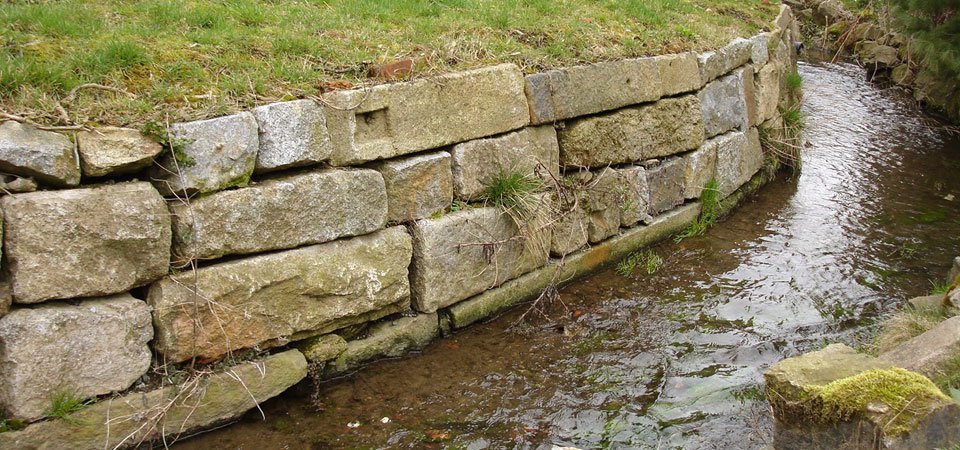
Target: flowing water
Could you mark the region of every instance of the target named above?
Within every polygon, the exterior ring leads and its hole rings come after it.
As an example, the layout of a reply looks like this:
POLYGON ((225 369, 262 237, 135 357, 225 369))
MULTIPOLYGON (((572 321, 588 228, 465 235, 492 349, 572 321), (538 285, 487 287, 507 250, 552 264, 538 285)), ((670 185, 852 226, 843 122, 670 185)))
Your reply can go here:
POLYGON ((184 441, 181 448, 302 448, 325 449, 367 448, 548 449, 555 444, 583 448, 737 449, 762 448, 770 442, 772 419, 762 395, 762 372, 774 362, 831 342, 861 343, 868 339, 876 322, 911 297, 930 292, 930 279, 941 280, 960 248, 960 140, 935 126, 902 93, 866 82, 863 71, 853 64, 801 63, 808 129, 802 174, 794 181, 782 175, 704 236, 654 247, 665 263, 661 271, 625 278, 608 269, 561 290, 566 309, 556 305, 549 320, 536 320, 519 331, 506 331, 523 311, 516 311, 435 342, 421 354, 373 364, 349 377, 324 383, 320 388, 321 412, 310 401, 304 387, 262 404, 266 420, 255 409, 238 424, 184 441))

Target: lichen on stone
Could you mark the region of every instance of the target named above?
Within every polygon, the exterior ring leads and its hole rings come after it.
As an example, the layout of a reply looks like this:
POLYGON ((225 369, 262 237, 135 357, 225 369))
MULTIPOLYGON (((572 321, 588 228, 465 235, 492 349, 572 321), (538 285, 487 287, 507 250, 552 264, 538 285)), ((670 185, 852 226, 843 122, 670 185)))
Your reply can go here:
POLYGON ((836 380, 826 385, 812 385, 806 387, 808 411, 812 417, 823 423, 834 423, 851 419, 861 414, 875 414, 880 418, 875 422, 880 424, 885 435, 889 437, 894 437, 911 430, 919 419, 923 417, 931 408, 942 402, 948 402, 952 400, 945 395, 927 378, 919 374, 900 368, 868 370, 853 376, 836 380))

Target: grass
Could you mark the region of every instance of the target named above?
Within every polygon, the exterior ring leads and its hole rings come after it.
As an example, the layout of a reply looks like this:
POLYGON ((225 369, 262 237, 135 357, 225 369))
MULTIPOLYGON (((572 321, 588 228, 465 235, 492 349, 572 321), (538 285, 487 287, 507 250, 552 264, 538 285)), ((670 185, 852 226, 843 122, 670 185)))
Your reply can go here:
POLYGON ((683 231, 674 237, 675 242, 679 242, 686 238, 703 235, 716 221, 720 205, 719 193, 715 179, 711 179, 703 188, 700 195, 701 208, 701 212, 694 222, 683 231))
POLYGON ((883 322, 880 333, 874 338, 872 349, 874 353, 880 354, 893 349, 900 344, 929 330, 934 328, 949 317, 940 307, 931 309, 923 308, 906 307, 892 315, 889 319, 883 322))
POLYGON ((799 90, 802 86, 802 77, 795 69, 792 73, 788 74, 785 80, 786 86, 790 91, 795 91, 799 90))
POLYGON ((516 170, 500 169, 485 185, 484 191, 480 195, 484 204, 494 206, 519 218, 526 218, 533 211, 532 204, 536 202, 532 195, 543 191, 543 181, 531 174, 516 170))
POLYGON ((51 406, 42 413, 49 418, 59 418, 71 422, 72 420, 70 416, 74 413, 93 403, 94 399, 84 397, 75 393, 67 391, 62 391, 54 394, 51 399, 51 406))
POLYGON ((27 423, 21 420, 12 418, 7 418, 5 413, 0 409, 0 433, 11 431, 17 431, 22 429, 26 427, 27 423))
POLYGON ((71 89, 86 83, 98 83, 131 92, 135 97, 97 89, 84 89, 65 108, 74 123, 142 126, 148 119, 178 121, 206 118, 270 102, 315 95, 333 86, 366 83, 368 65, 414 57, 424 63, 415 77, 512 61, 529 72, 570 65, 663 53, 718 48, 734 37, 756 34, 777 14, 777 3, 764 0, 713 0, 707 3, 690 0, 354 0, 219 0, 147 0, 135 2, 118 0, 12 0, 0 8, 0 109, 49 125, 62 123, 54 107, 71 89))
POLYGON ((638 270, 642 269, 649 275, 656 273, 663 267, 664 263, 663 259, 650 248, 645 251, 639 251, 632 254, 619 262, 616 268, 616 272, 622 276, 630 276, 638 270))
POLYGON ((929 281, 932 286, 931 295, 935 295, 946 294, 949 292, 951 284, 948 282, 941 281, 933 279, 929 279, 929 281))

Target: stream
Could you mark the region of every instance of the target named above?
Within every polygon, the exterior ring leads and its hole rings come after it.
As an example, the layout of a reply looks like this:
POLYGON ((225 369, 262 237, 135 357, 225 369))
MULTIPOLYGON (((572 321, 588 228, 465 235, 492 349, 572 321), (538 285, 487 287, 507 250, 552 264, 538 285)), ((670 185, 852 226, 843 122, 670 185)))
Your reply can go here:
POLYGON ((321 411, 310 400, 310 389, 302 386, 261 405, 266 421, 255 408, 236 424, 180 442, 179 449, 421 449, 549 449, 554 445, 593 449, 753 449, 769 445, 773 421, 763 395, 763 370, 783 359, 837 341, 857 346, 869 341, 879 321, 911 297, 930 293, 933 279, 942 282, 952 258, 960 254, 960 141, 919 111, 904 92, 866 82, 863 69, 851 63, 800 62, 807 128, 802 171, 794 180, 785 172, 702 236, 652 247, 665 263, 660 271, 624 277, 611 268, 566 286, 548 315, 509 330, 526 307, 436 341, 420 354, 374 363, 351 376, 323 383, 316 394, 321 411))

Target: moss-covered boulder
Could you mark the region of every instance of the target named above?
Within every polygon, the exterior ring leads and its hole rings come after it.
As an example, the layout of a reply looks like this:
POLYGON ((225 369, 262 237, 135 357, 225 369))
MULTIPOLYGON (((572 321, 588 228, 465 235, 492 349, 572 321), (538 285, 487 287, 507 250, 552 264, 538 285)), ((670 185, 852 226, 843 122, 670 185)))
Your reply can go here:
POLYGON ((833 344, 821 350, 785 360, 772 366, 765 374, 766 393, 775 415, 774 441, 776 449, 905 449, 947 447, 960 437, 960 406, 944 394, 928 379, 919 374, 895 367, 890 362, 859 353, 843 344, 833 344))

